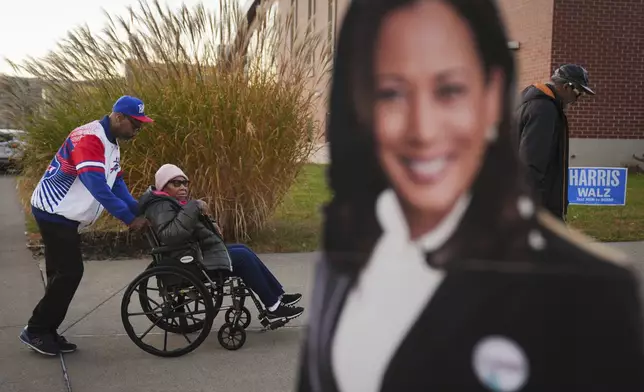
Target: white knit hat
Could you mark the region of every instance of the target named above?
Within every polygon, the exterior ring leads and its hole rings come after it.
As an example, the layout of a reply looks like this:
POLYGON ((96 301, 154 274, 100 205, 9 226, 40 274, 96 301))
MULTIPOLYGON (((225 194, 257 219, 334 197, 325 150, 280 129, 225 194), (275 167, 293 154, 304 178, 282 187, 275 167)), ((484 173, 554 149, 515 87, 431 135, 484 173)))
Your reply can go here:
POLYGON ((155 186, 158 191, 161 191, 167 184, 171 180, 176 177, 181 176, 188 179, 187 175, 178 167, 172 164, 163 164, 157 171, 155 175, 155 186))

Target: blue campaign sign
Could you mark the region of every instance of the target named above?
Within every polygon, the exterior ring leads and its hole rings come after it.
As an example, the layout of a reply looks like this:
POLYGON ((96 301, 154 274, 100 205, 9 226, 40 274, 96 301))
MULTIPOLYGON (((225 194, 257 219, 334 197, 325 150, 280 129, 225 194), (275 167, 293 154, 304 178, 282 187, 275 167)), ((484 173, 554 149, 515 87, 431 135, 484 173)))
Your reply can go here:
POLYGON ((626 202, 627 176, 628 168, 610 167, 569 167, 568 190, 568 199, 570 204, 577 205, 623 206, 626 202))

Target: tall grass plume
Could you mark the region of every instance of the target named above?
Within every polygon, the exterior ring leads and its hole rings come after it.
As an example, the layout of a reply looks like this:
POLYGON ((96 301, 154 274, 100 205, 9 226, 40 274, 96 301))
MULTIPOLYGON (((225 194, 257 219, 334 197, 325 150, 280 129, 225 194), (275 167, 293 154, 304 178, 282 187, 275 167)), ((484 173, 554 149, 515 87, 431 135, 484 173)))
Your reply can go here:
MULTIPOLYGON (((154 172, 164 163, 176 163, 190 176, 192 196, 206 199, 230 239, 247 240, 250 234, 262 228, 291 185, 314 148, 320 125, 315 118, 316 90, 324 89, 330 57, 324 35, 308 30, 300 36, 292 36, 292 16, 276 15, 270 1, 258 10, 257 19, 251 30, 235 0, 221 1, 216 10, 209 10, 202 5, 172 9, 155 1, 143 1, 120 16, 106 13, 106 25, 99 33, 82 26, 74 30, 46 57, 13 64, 16 69, 38 79, 44 86, 45 96, 39 108, 21 117, 20 124, 28 135, 19 189, 26 208, 33 188, 68 133, 76 127, 108 114, 114 101, 123 94, 133 95, 145 100, 147 113, 156 120, 130 142, 121 143, 123 168, 126 180, 134 196, 138 197, 154 180, 154 172)), ((125 228, 106 214, 92 230, 97 233, 125 228)))

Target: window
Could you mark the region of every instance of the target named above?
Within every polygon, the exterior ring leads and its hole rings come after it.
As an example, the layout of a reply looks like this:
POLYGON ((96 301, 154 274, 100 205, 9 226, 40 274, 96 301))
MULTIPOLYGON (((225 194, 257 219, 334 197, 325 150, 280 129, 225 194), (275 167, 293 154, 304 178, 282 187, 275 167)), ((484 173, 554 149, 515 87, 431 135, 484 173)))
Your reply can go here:
MULTIPOLYGON (((307 31, 306 33, 307 37, 311 35, 317 33, 315 29, 316 23, 316 0, 308 0, 307 15, 307 31)), ((313 66, 315 59, 315 53, 311 53, 308 57, 308 63, 313 66)))
POLYGON ((337 38, 337 25, 338 7, 337 0, 330 0, 333 4, 333 33, 334 45, 335 47, 335 42, 337 38))
POLYGON ((291 20, 290 19, 291 41, 291 54, 294 48, 296 34, 297 14, 297 9, 296 0, 291 0, 291 6, 289 11, 291 20))
POLYGON ((327 35, 328 43, 330 46, 331 50, 333 50, 334 44, 334 40, 335 36, 334 31, 334 18, 335 0, 328 0, 328 14, 327 29, 328 33, 327 35))

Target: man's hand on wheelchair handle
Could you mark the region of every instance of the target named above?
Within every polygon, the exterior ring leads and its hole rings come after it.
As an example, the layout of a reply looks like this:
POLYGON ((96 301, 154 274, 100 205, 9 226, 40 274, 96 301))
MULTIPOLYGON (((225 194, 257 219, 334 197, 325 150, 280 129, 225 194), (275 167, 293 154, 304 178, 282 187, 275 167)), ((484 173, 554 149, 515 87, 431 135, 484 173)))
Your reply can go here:
POLYGON ((148 226, 149 224, 148 220, 144 217, 140 216, 142 217, 136 217, 132 223, 128 226, 130 230, 134 230, 137 231, 142 229, 148 226))

